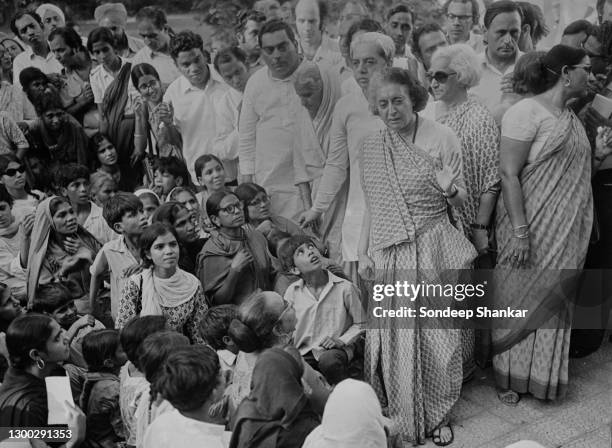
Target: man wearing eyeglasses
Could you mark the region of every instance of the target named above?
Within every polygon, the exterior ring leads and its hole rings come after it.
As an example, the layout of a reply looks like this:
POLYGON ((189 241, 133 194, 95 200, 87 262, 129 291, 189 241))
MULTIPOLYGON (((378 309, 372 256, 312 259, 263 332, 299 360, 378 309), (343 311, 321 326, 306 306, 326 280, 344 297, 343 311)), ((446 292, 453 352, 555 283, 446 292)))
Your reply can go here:
POLYGON ((479 20, 479 6, 477 0, 447 0, 444 6, 446 21, 445 31, 451 44, 464 43, 468 44, 478 53, 484 52, 483 36, 471 32, 479 20))

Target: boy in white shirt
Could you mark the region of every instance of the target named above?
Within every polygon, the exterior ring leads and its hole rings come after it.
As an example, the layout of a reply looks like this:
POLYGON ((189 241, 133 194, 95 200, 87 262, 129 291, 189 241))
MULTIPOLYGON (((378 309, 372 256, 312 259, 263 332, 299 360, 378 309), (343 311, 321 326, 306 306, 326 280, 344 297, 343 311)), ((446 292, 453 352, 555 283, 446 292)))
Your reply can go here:
POLYGON ((279 258, 285 271, 299 276, 301 279, 290 285, 285 294, 285 300, 292 304, 296 311, 297 323, 294 335, 294 343, 307 363, 324 375, 330 384, 336 384, 349 376, 349 363, 354 360, 356 348, 364 331, 365 316, 357 287, 349 281, 336 276, 323 267, 322 256, 311 238, 304 235, 290 237, 279 249, 279 258))

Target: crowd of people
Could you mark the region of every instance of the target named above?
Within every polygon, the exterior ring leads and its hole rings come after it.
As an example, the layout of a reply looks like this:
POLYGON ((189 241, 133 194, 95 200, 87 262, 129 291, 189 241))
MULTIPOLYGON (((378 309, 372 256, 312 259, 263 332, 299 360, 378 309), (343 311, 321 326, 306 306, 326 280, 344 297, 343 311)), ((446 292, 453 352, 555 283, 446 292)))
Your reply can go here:
MULTIPOLYGON (((106 3, 95 9, 96 28, 82 37, 53 3, 17 12, 10 23, 13 35, 0 41, 0 366, 0 427, 46 427, 48 417, 46 376, 69 376, 74 405, 66 403, 71 446, 114 447, 400 447, 432 441, 442 447, 455 440, 449 414, 478 365, 493 367, 500 402, 512 407, 527 393, 540 400, 560 400, 568 392, 568 357, 591 353, 601 346, 610 306, 602 305, 601 330, 571 332, 575 303, 580 301, 580 271, 612 268, 612 215, 609 202, 612 171, 612 106, 612 71, 612 1, 593 0, 599 23, 576 17, 549 48, 541 45, 549 30, 542 8, 529 2, 474 0, 446 0, 442 23, 422 21, 407 4, 394 4, 380 18, 358 0, 346 0, 334 18, 325 0, 261 0, 238 17, 235 29, 219 42, 206 42, 193 30, 173 31, 160 7, 146 6, 134 15, 138 36, 127 34, 127 11, 121 3, 106 3), (458 282, 460 270, 493 270, 496 306, 530 309, 525 320, 489 332, 463 328, 425 328, 388 317, 370 326, 371 284, 458 282), (560 283, 579 299, 568 300, 555 292, 560 283)), ((390 309, 406 305, 404 296, 387 297, 390 309)))

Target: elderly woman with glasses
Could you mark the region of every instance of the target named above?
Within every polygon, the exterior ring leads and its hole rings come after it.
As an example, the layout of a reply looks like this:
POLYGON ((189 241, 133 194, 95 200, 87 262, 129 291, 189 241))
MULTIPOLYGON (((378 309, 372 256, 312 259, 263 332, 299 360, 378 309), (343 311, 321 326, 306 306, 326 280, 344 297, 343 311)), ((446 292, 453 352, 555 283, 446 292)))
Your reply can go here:
POLYGON ((245 226, 244 204, 237 195, 227 190, 212 193, 206 203, 207 213, 216 230, 205 244, 198 257, 198 274, 205 290, 213 305, 226 304, 240 304, 252 293, 258 289, 263 290, 271 289, 271 281, 273 277, 272 261, 266 238, 259 232, 245 226))
POLYGON ((434 97, 438 101, 436 111, 436 121, 449 127, 455 132, 461 143, 463 166, 463 175, 466 183, 467 197, 464 206, 459 210, 464 230, 479 253, 487 253, 489 246, 489 238, 490 222, 497 198, 499 180, 498 173, 499 131, 494 119, 486 107, 477 100, 468 96, 468 90, 479 83, 481 74, 476 53, 467 44, 455 44, 438 50, 433 54, 430 70, 427 74, 434 97))
POLYGON ((591 175, 612 151, 609 129, 601 129, 593 152, 582 124, 568 106, 569 101, 585 94, 591 66, 585 50, 557 44, 533 66, 536 76, 526 78, 528 88, 535 96, 521 100, 507 111, 502 122, 500 152, 500 170, 503 200, 497 204, 495 229, 499 253, 494 285, 500 285, 493 296, 495 308, 528 309, 529 313, 525 319, 496 322, 496 329, 492 331, 493 364, 500 400, 510 406, 518 402, 521 394, 529 393, 538 399, 549 400, 563 397, 567 391, 569 350, 574 297, 587 252, 593 221, 593 197, 591 185, 591 175))

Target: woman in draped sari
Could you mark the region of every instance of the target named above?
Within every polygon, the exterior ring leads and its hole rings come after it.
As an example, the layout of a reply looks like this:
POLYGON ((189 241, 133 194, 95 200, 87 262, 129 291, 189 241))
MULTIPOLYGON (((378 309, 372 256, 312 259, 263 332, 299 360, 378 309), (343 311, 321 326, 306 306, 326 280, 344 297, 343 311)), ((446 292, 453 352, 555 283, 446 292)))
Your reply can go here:
MULTIPOLYGON (((323 172, 324 163, 330 150, 331 140, 331 128, 332 118, 336 103, 341 97, 340 79, 329 68, 310 62, 304 64, 298 69, 295 84, 296 93, 300 96, 304 108, 301 112, 301 132, 309 134, 315 138, 303 138, 304 142, 318 142, 318 146, 314 148, 301 148, 301 152, 305 162, 303 166, 314 171, 310 174, 306 174, 306 178, 313 178, 312 197, 315 199, 323 172)), ((330 251, 330 257, 335 263, 340 263, 342 256, 341 246, 342 228, 348 192, 348 184, 344 182, 329 207, 323 214, 321 223, 317 230, 322 241, 327 243, 330 251)))
POLYGON ((120 57, 116 51, 116 41, 109 28, 100 27, 92 30, 88 37, 87 48, 100 65, 91 70, 90 79, 91 88, 100 114, 100 133, 108 137, 109 141, 114 145, 118 153, 118 163, 123 174, 134 180, 135 185, 140 183, 141 177, 139 172, 135 175, 133 167, 129 173, 131 165, 136 167, 138 162, 144 157, 144 151, 134 151, 135 124, 134 103, 138 97, 138 93, 132 84, 130 75, 132 66, 129 61, 120 57))
MULTIPOLYGON (((427 100, 427 92, 406 70, 390 68, 374 81, 371 90, 371 102, 387 127, 371 135, 363 142, 361 163, 362 184, 367 206, 359 247, 360 276, 374 280, 376 284, 395 285, 396 281, 448 285, 458 282, 458 269, 468 269, 477 253, 464 234, 451 224, 447 206, 462 207, 467 195, 461 171, 461 152, 459 140, 449 128, 419 116, 427 100)), ((366 377, 375 389, 388 414, 405 442, 424 443, 426 437, 432 436, 435 444, 446 445, 455 438, 447 416, 459 397, 462 380, 462 358, 460 329, 443 329, 434 319, 426 323, 419 320, 405 322, 400 319, 382 317, 370 323, 366 338, 366 377)), ((432 299, 419 294, 414 303, 398 295, 384 299, 385 308, 393 309, 414 304, 439 308, 442 298, 432 299)), ((454 300, 444 302, 453 307, 454 300)))
POLYGON ((240 305, 249 295, 257 290, 271 290, 273 274, 272 261, 268 249, 267 239, 259 232, 245 227, 244 205, 234 193, 226 190, 213 193, 207 200, 207 212, 216 229, 204 246, 198 258, 198 275, 204 287, 206 293, 215 305, 230 303, 240 305))
MULTIPOLYGON (((436 121, 448 127, 455 132, 461 143, 463 162, 463 175, 466 183, 467 197, 466 202, 462 208, 458 210, 463 230, 480 255, 475 264, 477 268, 488 269, 493 268, 493 256, 490 245, 493 213, 499 192, 499 146, 500 132, 495 120, 487 108, 476 99, 468 96, 467 90, 480 82, 481 73, 477 55, 469 45, 457 44, 438 49, 431 58, 430 70, 426 75, 436 101, 436 121)), ((464 357, 464 379, 468 379, 473 375, 476 365, 474 358, 477 339, 481 341, 478 352, 478 359, 482 361, 486 356, 489 335, 485 333, 475 339, 474 331, 467 328, 462 331, 462 342, 464 357)))
POLYGON ((559 45, 552 48, 535 67, 539 75, 530 77, 529 88, 536 96, 521 101, 509 109, 503 119, 500 159, 503 201, 499 202, 496 215, 496 234, 499 251, 498 264, 495 276, 494 308, 528 309, 527 318, 507 322, 498 320, 492 334, 493 363, 500 401, 510 405, 517 404, 522 393, 530 393, 538 399, 562 398, 567 390, 571 316, 579 278, 586 256, 593 221, 591 173, 611 151, 607 131, 597 139, 594 160, 584 128, 575 115, 567 107, 568 100, 585 94, 590 70, 590 61, 584 50, 559 45))
POLYGON ((27 262, 27 270, 26 274, 28 299, 30 303, 34 300, 37 287, 42 284, 50 283, 58 279, 65 279, 74 287, 73 292, 75 296, 87 300, 90 281, 89 269, 95 255, 101 249, 101 244, 88 232, 78 224, 74 210, 66 198, 55 196, 42 201, 38 206, 31 236, 27 262))

